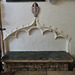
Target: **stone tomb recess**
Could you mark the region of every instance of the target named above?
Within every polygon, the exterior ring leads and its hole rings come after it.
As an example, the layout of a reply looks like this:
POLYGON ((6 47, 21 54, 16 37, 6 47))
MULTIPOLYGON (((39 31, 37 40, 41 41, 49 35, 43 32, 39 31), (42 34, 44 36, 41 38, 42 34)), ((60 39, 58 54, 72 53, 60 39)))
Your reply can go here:
POLYGON ((4 62, 4 70, 7 72, 24 71, 65 71, 72 70, 71 65, 71 64, 73 61, 73 60, 70 54, 71 50, 70 45, 71 38, 67 35, 65 35, 63 31, 61 31, 55 27, 50 26, 40 25, 38 17, 39 7, 38 9, 38 4, 34 3, 34 5, 32 7, 32 11, 34 15, 34 20, 32 24, 27 26, 27 27, 20 28, 18 29, 14 32, 10 34, 5 38, 4 39, 5 52, 4 56, 3 56, 1 61, 4 62))

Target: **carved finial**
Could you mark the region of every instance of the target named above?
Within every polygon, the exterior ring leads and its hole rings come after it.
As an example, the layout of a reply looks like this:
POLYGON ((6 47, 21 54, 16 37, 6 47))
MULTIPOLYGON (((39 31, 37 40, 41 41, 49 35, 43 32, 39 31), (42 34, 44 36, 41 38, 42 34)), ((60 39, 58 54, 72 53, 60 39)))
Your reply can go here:
POLYGON ((39 7, 37 3, 35 2, 32 6, 32 12, 34 15, 34 17, 37 17, 39 12, 39 7))

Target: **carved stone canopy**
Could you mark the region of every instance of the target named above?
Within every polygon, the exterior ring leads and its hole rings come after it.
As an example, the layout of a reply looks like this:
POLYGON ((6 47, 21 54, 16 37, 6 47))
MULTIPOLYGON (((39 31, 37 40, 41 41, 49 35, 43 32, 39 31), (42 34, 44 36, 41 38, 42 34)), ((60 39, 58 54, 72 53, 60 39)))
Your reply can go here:
POLYGON ((61 38, 66 40, 66 52, 69 52, 71 50, 70 43, 71 38, 67 35, 65 35, 63 31, 61 31, 57 28, 53 26, 50 26, 40 25, 39 20, 36 16, 32 24, 27 26, 28 27, 24 26, 26 27, 23 26, 23 28, 18 29, 14 32, 8 35, 4 40, 5 40, 9 39, 13 37, 14 38, 18 38, 18 36, 19 32, 23 31, 27 32, 28 36, 29 35, 33 34, 31 32, 31 30, 37 29, 40 30, 41 34, 44 35, 46 34, 44 34, 47 30, 49 32, 53 32, 55 41, 56 39, 60 39, 61 38))

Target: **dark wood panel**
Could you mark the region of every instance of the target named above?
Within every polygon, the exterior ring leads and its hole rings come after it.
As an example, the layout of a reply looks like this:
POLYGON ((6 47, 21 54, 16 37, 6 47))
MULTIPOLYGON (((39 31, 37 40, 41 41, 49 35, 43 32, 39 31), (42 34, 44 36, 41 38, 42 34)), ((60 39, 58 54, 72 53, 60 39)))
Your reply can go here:
POLYGON ((44 0, 6 0, 6 2, 29 2, 27 1, 32 2, 39 1, 37 2, 46 1, 44 0))

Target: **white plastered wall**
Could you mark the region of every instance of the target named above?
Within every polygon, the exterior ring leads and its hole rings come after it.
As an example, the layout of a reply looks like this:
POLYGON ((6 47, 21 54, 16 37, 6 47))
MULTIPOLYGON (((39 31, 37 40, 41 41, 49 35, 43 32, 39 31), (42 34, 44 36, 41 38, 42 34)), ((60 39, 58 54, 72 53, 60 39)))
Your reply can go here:
MULTIPOLYGON (((74 34, 75 30, 75 1, 71 0, 73 1, 69 0, 61 0, 56 2, 58 3, 54 4, 52 4, 48 1, 50 0, 46 0, 45 2, 38 2, 38 3, 40 7, 39 20, 41 24, 44 24, 48 26, 51 25, 49 26, 54 26, 61 30, 62 30, 66 33, 64 34, 70 34, 68 35, 72 37, 71 46, 71 54, 74 55, 75 55, 75 45, 74 47, 75 41, 75 32, 74 34)), ((6 0, 2 0, 2 21, 3 27, 4 27, 8 30, 4 31, 4 38, 5 38, 11 33, 15 31, 17 31, 15 30, 24 27, 22 26, 27 26, 31 24, 34 19, 33 15, 31 11, 31 7, 33 3, 34 2, 24 2, 18 3, 20 2, 14 3, 7 3, 6 0)))

